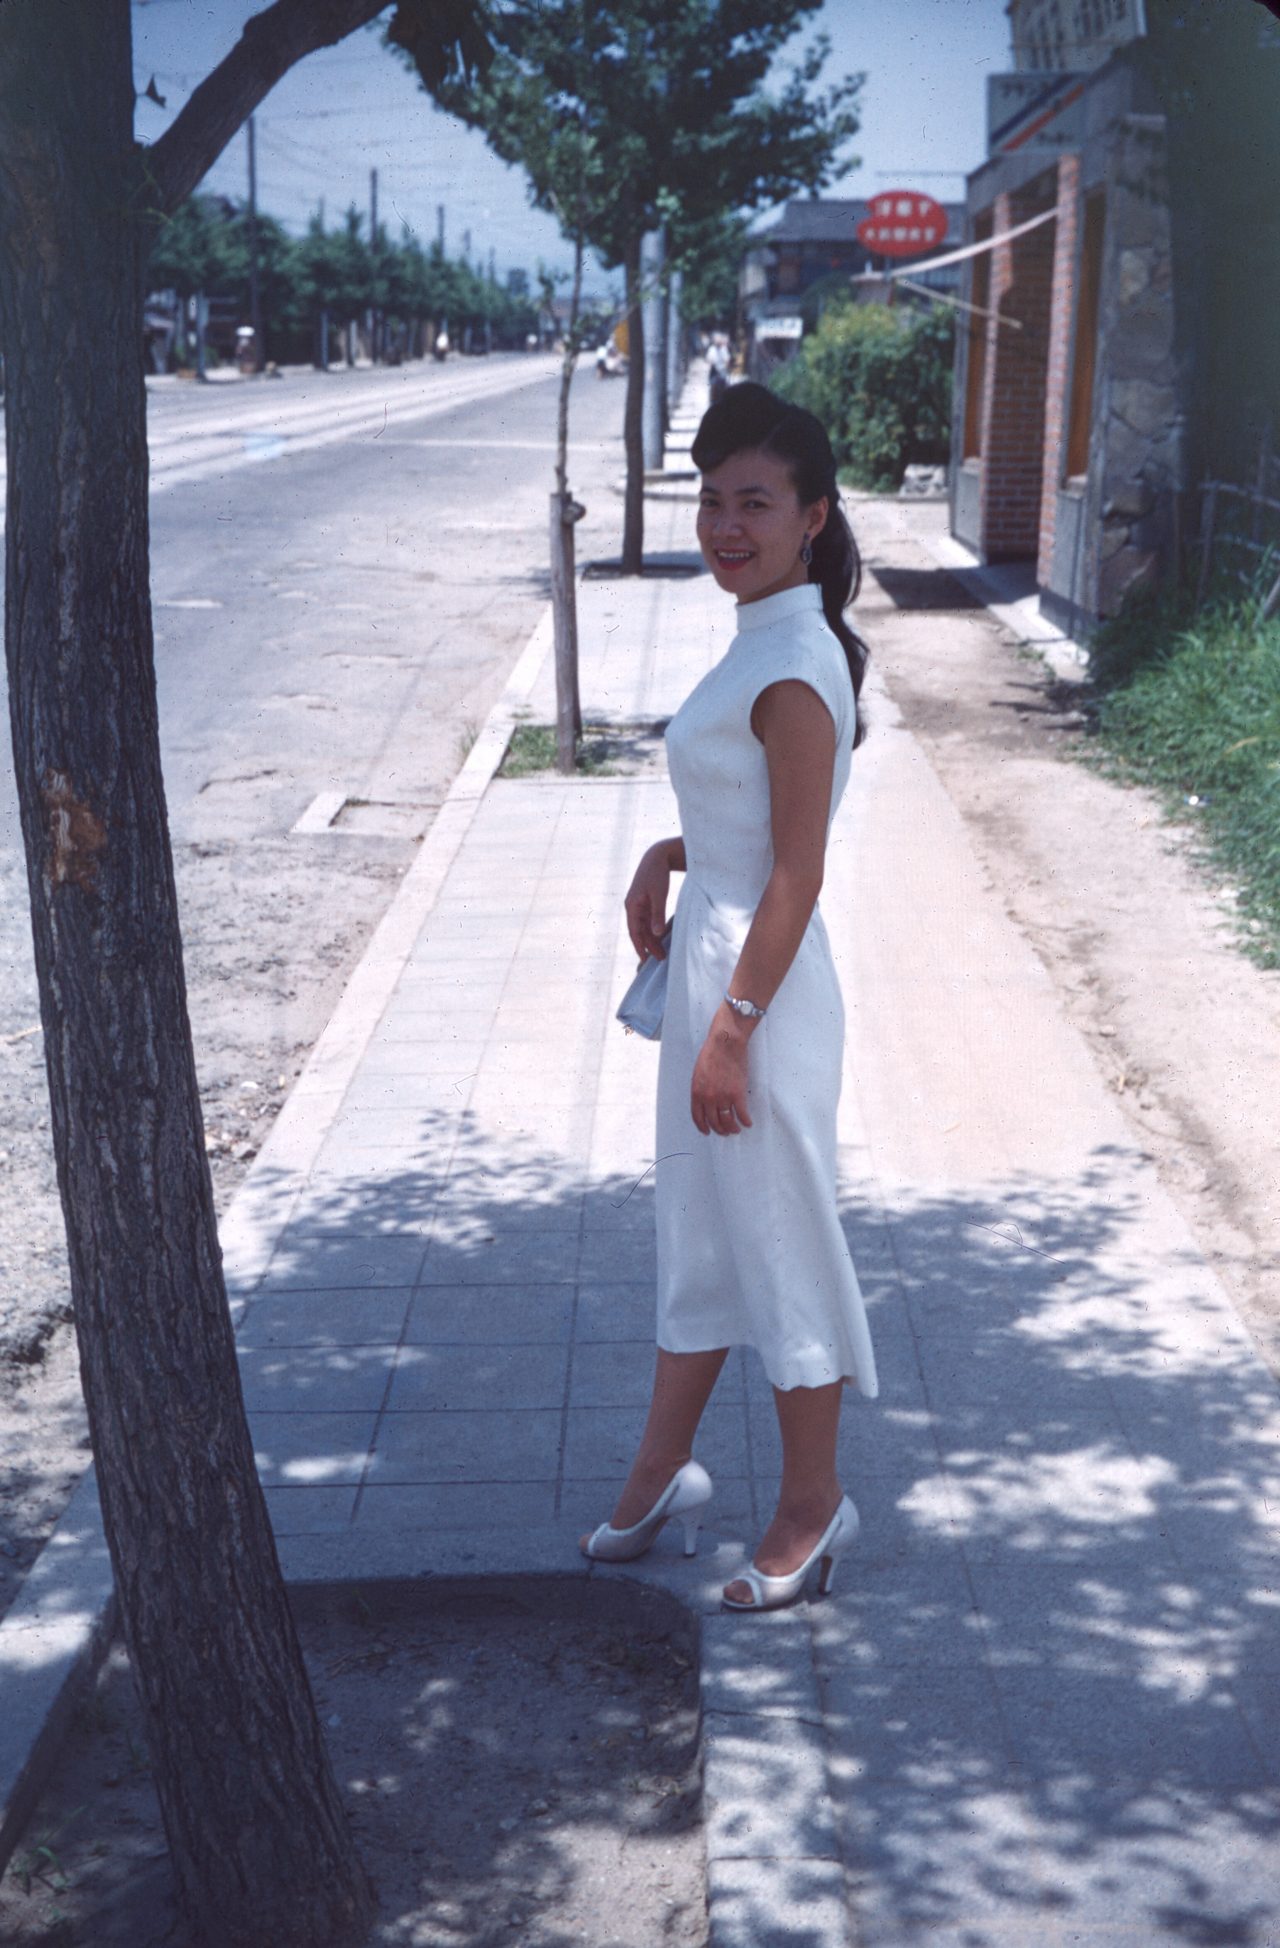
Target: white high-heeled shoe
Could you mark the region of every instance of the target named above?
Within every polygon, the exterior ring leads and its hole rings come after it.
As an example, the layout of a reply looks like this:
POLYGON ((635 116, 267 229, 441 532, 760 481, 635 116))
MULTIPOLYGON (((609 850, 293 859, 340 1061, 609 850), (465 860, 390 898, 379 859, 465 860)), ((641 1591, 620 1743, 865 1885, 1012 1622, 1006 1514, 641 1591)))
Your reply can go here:
POLYGON ((694 1459, 682 1466, 647 1515, 627 1529, 615 1529, 607 1522, 602 1523, 583 1545, 583 1553, 595 1560, 617 1562, 633 1560, 643 1554, 652 1544, 665 1522, 674 1517, 681 1519, 685 1537, 684 1554, 694 1556, 703 1512, 712 1495, 712 1482, 705 1469, 694 1459))
POLYGON ((784 1576, 769 1576, 751 1565, 731 1581, 745 1583, 752 1592, 753 1601, 743 1602, 724 1593, 722 1599, 727 1608, 739 1611, 766 1610, 783 1606, 798 1596, 813 1565, 820 1561, 818 1588, 822 1595, 829 1594, 838 1560, 853 1544, 861 1527, 858 1512, 850 1497, 844 1496, 833 1518, 814 1549, 796 1571, 784 1576))

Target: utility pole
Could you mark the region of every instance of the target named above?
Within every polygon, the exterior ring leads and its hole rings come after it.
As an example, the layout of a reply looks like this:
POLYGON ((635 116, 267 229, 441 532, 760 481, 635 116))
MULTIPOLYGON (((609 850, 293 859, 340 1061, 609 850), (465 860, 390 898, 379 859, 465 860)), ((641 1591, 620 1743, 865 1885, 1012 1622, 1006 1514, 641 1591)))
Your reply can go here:
MULTIPOLYGON (((374 166, 370 171, 370 257, 376 286, 379 247, 378 228, 378 171, 374 166)), ((373 364, 379 363, 380 352, 381 318, 376 302, 370 307, 369 320, 370 355, 373 364)))
POLYGON ((470 229, 465 229, 463 235, 463 258, 469 260, 471 252, 471 233, 470 229))
POLYGON ((256 147, 255 117, 250 114, 247 124, 248 154, 248 229, 250 296, 250 321, 254 334, 254 369, 260 372, 264 365, 259 283, 259 246, 257 214, 256 147))
POLYGON ((497 282, 496 267, 496 251, 491 245, 489 253, 489 283, 496 286, 497 282))
POLYGON ((443 257, 445 250, 446 227, 445 222, 445 205, 440 203, 437 207, 437 239, 439 252, 443 257))
POLYGON ((683 321, 681 309, 683 274, 676 270, 671 277, 666 298, 667 316, 666 340, 667 348, 667 379, 666 383, 668 416, 672 405, 679 397, 685 374, 687 329, 683 321))
POLYGON ((662 320, 664 268, 664 232, 659 228, 645 234, 641 248, 641 309, 643 324, 644 360, 643 426, 644 466, 647 471, 661 470, 663 464, 666 429, 663 414, 665 367, 662 320))

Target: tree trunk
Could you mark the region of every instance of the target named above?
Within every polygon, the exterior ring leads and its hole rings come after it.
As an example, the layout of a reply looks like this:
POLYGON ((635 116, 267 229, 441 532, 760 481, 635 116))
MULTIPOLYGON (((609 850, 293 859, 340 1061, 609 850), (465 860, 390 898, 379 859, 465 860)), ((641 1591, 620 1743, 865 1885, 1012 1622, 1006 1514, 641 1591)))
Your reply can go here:
POLYGON ((229 1948, 352 1942, 366 1934, 371 1903, 317 1723, 246 1427, 222 1274, 190 1031, 160 759, 148 575, 148 485, 141 307, 145 253, 143 166, 133 144, 129 0, 61 0, 56 47, 42 0, 6 0, 0 11, 0 332, 9 355, 6 645, 15 767, 27 863, 53 1132, 85 1397, 124 1632, 145 1714, 153 1773, 191 1936, 229 1948))
POLYGON ((624 438, 626 473, 621 571, 625 575, 640 575, 643 569, 644 511, 644 463, 643 434, 645 342, 641 290, 641 239, 638 235, 628 243, 624 261, 628 332, 628 360, 624 414, 624 438))
POLYGON ((575 239, 575 259, 568 326, 565 337, 557 409, 556 491, 552 498, 551 525, 551 581, 554 627, 557 710, 557 769, 563 774, 572 774, 576 765, 577 742, 583 729, 580 699, 574 525, 586 510, 569 493, 567 472, 570 393, 579 350, 578 331, 585 244, 580 229, 575 239))

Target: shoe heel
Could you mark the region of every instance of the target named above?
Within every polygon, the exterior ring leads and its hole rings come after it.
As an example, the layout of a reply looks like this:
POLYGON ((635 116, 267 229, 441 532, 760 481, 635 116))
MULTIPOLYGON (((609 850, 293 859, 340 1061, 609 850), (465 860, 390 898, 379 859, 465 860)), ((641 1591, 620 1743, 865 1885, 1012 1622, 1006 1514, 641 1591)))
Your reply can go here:
POLYGON ((680 1517, 684 1531, 684 1555, 691 1558, 696 1554, 698 1533, 701 1525, 701 1511, 695 1510, 680 1517))
POLYGON ((818 1594, 825 1596, 829 1594, 831 1590, 838 1561, 838 1556, 826 1555, 821 1559, 818 1581, 818 1594))

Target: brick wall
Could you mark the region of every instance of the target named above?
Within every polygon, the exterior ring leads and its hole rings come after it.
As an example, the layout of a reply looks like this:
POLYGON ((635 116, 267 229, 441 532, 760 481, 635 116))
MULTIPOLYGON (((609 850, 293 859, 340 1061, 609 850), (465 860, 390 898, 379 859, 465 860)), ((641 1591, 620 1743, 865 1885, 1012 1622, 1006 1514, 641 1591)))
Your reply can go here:
POLYGON ((1037 578, 1042 587, 1051 583, 1059 487, 1063 477, 1070 387, 1078 266, 1078 237, 1080 218, 1080 158, 1073 154, 1061 156, 1058 164, 1057 220, 1051 228, 1055 235, 1045 385, 1044 436, 1037 578))
MULTIPOLYGON (((992 254, 991 309, 997 315, 988 322, 988 354, 983 414, 982 555, 988 561, 1038 557, 1044 456, 1047 359, 1053 286, 1055 223, 1046 223, 1022 238, 997 246, 992 254), (1015 320, 1021 330, 998 320, 1015 320)), ((994 203, 994 226, 998 235, 1045 208, 1044 180, 1017 194, 1001 191, 994 203)))

